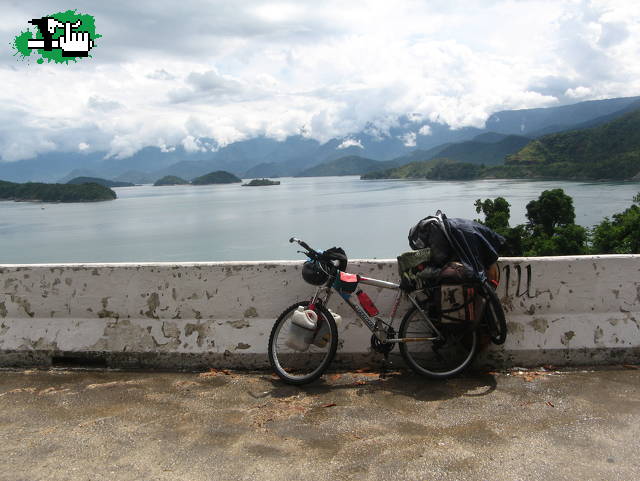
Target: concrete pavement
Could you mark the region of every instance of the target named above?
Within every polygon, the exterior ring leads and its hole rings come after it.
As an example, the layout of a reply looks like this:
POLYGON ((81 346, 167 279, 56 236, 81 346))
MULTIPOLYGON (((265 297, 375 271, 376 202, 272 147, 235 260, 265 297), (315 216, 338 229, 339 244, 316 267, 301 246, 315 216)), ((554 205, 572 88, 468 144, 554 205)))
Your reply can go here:
POLYGON ((269 374, 216 371, 201 373, 176 373, 58 370, 0 371, 0 480, 201 480, 394 479, 399 480, 448 479, 534 480, 538 479, 629 480, 640 479, 640 369, 620 366, 592 371, 517 371, 471 375, 443 382, 432 382, 401 371, 382 379, 374 372, 334 373, 304 389, 284 385, 269 374))

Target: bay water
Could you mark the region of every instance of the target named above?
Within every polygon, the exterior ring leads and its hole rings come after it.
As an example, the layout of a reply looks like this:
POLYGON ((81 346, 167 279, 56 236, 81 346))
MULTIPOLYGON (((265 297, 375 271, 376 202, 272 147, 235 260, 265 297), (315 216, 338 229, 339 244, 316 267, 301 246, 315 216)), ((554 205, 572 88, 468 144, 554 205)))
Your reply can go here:
POLYGON ((0 201, 0 264, 91 262, 173 262, 302 259, 288 239, 292 236, 300 237, 318 250, 341 245, 351 258, 393 258, 408 249, 407 232, 417 221, 441 209, 449 217, 477 218, 474 200, 504 196, 511 205, 511 225, 525 222, 526 204, 546 189, 561 188, 574 199, 576 223, 588 227, 630 206, 634 195, 640 191, 640 183, 497 180, 485 180, 457 182, 385 180, 365 181, 350 177, 282 178, 279 186, 243 187, 239 184, 199 186, 143 186, 116 188, 118 200, 96 203, 56 204, 0 201))

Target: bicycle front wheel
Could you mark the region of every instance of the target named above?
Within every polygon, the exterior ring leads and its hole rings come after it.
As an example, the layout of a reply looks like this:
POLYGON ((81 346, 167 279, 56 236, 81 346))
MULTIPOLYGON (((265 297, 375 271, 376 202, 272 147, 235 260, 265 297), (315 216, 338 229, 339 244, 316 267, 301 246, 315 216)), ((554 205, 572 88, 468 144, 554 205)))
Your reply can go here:
POLYGON ((421 312, 413 306, 403 318, 399 330, 399 338, 429 338, 433 340, 413 341, 400 343, 399 347, 404 360, 415 372, 428 377, 442 379, 454 376, 464 370, 472 361, 477 351, 478 339, 475 327, 464 321, 430 320, 443 337, 439 338, 430 323, 425 320, 421 312))
POLYGON ((293 349, 288 341, 291 335, 292 318, 294 313, 299 306, 308 307, 309 301, 294 304, 286 309, 278 318, 272 329, 268 346, 270 364, 275 373, 285 382, 298 385, 312 382, 321 376, 328 367, 335 355, 338 343, 337 327, 334 319, 326 309, 317 307, 318 325, 316 335, 306 351, 293 349))

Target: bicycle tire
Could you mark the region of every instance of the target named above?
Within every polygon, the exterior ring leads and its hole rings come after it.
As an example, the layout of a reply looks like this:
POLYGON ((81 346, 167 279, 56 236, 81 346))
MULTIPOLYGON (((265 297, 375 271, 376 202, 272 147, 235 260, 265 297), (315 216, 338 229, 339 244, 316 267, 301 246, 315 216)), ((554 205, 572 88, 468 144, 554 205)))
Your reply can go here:
POLYGON ((487 301, 484 312, 483 321, 486 325, 487 330, 492 342, 497 345, 501 345, 506 341, 507 331, 506 319, 502 305, 493 287, 489 285, 485 284, 482 290, 486 300, 487 301))
MULTIPOLYGON (((310 301, 304 301, 293 304, 282 312, 276 321, 271 331, 268 347, 269 362, 274 372, 285 382, 289 384, 298 385, 306 384, 312 382, 320 377, 326 370, 335 356, 337 349, 338 342, 337 327, 334 319, 330 313, 323 307, 319 307, 320 313, 328 324, 330 336, 330 340, 327 343, 328 348, 325 353, 321 355, 321 359, 317 366, 312 369, 309 373, 303 374, 295 374, 294 368, 305 363, 304 358, 309 358, 309 352, 290 352, 286 354, 283 352, 279 352, 279 346, 278 341, 283 328, 295 310, 301 306, 307 307, 310 301), (285 356, 293 357, 291 367, 286 368, 283 363, 285 356)), ((310 354, 320 354, 318 352, 310 354)))
MULTIPOLYGON (((464 321, 458 322, 442 322, 442 318, 436 322, 430 319, 434 326, 446 336, 445 340, 400 343, 399 347, 403 358, 407 365, 418 374, 435 379, 444 379, 452 377, 463 371, 473 360, 478 348, 478 337, 476 327, 464 321), (452 349, 456 343, 462 347, 460 359, 446 359, 438 352, 444 348, 452 349), (413 348, 422 348, 421 352, 423 359, 419 359, 418 353, 411 352, 413 348), (459 339, 454 338, 459 335, 459 339)), ((399 338, 414 337, 428 337, 436 335, 424 320, 416 307, 412 307, 405 315, 400 323, 399 338), (425 329, 424 333, 409 329, 413 316, 417 316, 417 322, 421 322, 425 329)))

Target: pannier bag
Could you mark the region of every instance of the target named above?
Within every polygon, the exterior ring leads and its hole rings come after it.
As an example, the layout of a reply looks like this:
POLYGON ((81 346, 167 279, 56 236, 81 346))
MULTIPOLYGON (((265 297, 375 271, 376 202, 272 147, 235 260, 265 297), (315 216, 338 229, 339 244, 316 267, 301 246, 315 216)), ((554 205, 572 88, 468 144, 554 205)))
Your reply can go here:
POLYGON ((446 264, 439 272, 439 280, 441 284, 462 284, 467 283, 473 280, 473 271, 460 262, 453 261, 446 264))
POLYGON ((338 276, 336 276, 333 286, 343 297, 349 297, 357 288, 359 280, 357 274, 351 274, 344 272, 340 272, 338 276))
POLYGON ((428 246, 427 248, 406 252, 397 257, 398 269, 401 280, 401 288, 408 290, 422 289, 436 283, 441 269, 432 265, 432 250, 428 246))
POLYGON ((452 256, 452 249, 441 224, 440 219, 434 216, 428 216, 417 223, 409 232, 409 243, 411 248, 415 250, 422 250, 426 248, 430 249, 430 255, 429 264, 433 266, 442 266, 450 260, 452 256))
POLYGON ((483 281, 487 278, 485 272, 498 258, 498 251, 505 242, 504 238, 489 228, 477 222, 465 219, 455 218, 449 219, 442 213, 438 211, 435 216, 429 216, 419 221, 415 226, 411 228, 408 237, 410 246, 415 250, 431 247, 431 257, 430 264, 437 267, 441 267, 452 261, 461 262, 465 268, 471 271, 476 280, 483 281))

